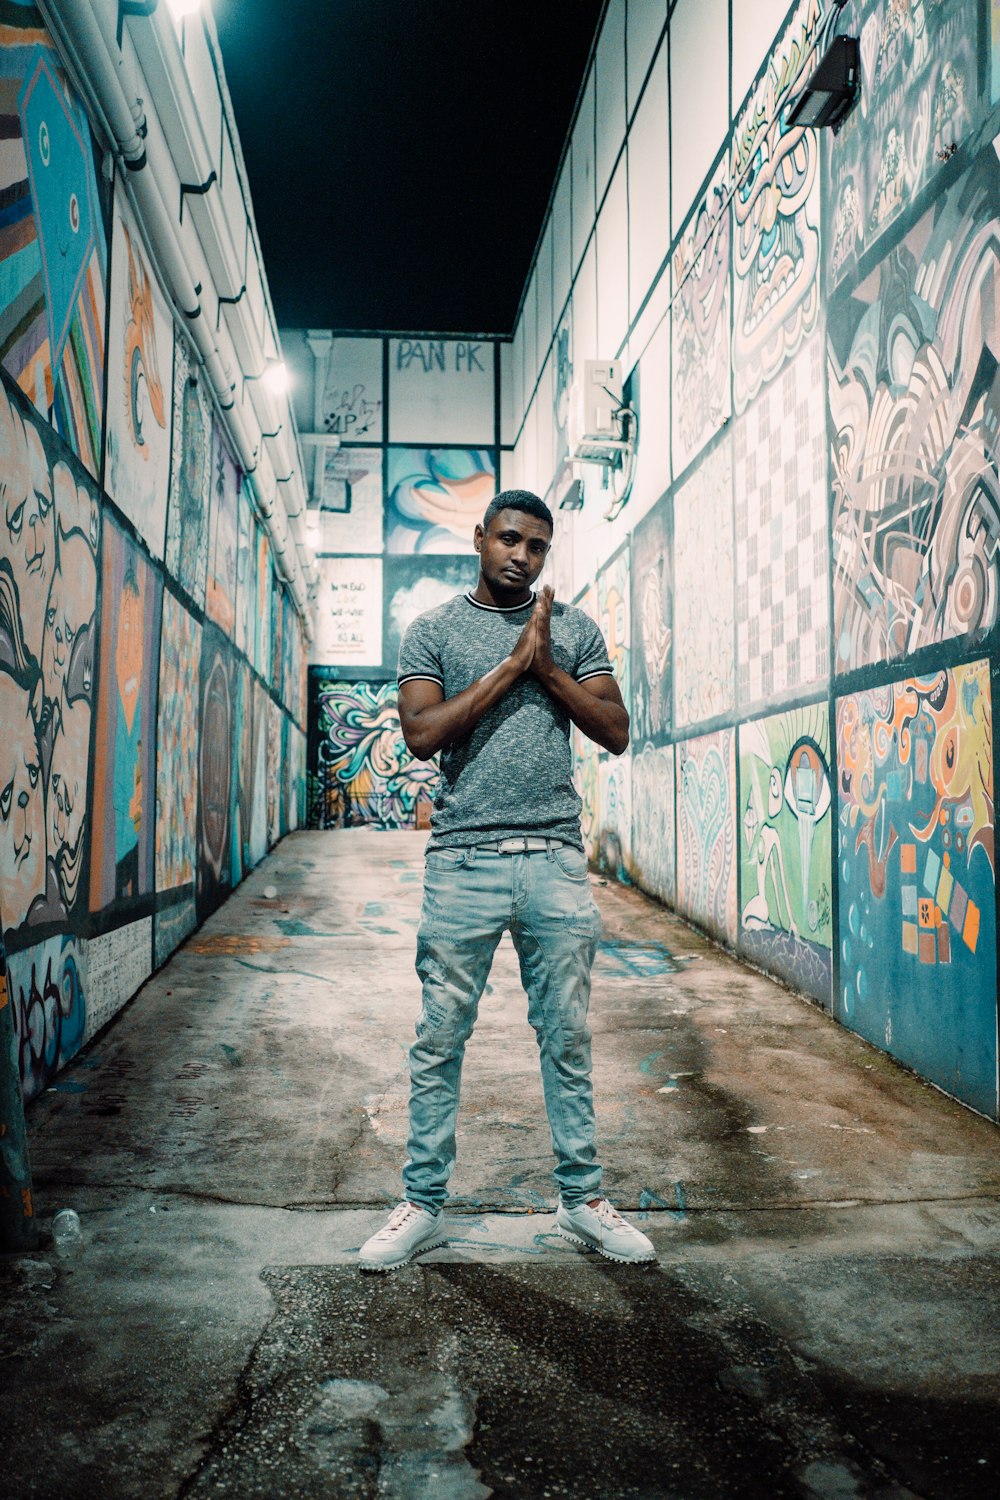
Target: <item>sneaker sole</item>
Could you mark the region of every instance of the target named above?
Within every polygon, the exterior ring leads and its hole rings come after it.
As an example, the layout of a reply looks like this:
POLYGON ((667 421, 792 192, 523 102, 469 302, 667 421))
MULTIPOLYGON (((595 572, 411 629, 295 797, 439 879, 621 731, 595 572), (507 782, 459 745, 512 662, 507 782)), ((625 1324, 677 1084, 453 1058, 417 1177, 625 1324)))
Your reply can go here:
POLYGON ((359 1269, 374 1272, 390 1272, 411 1263, 416 1257, 430 1251, 447 1245, 449 1240, 445 1237, 435 1241, 422 1244, 416 1247, 406 1258, 390 1262, 383 1262, 359 1260, 359 1269))
POLYGON ((633 1264, 647 1264, 655 1262, 657 1258, 655 1252, 639 1256, 622 1255, 616 1254, 598 1244, 585 1239, 557 1225, 557 1233, 567 1241, 599 1254, 603 1257, 618 1263, 633 1264))

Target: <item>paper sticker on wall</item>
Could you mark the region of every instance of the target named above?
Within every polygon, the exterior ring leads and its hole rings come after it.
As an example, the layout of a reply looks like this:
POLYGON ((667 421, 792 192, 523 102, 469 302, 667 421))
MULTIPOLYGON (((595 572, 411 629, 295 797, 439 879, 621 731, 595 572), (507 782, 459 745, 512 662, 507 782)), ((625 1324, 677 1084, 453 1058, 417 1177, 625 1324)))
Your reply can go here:
POLYGON ((382 383, 383 344, 381 339, 362 339, 343 337, 330 340, 329 351, 320 355, 320 378, 322 382, 321 407, 323 430, 341 437, 342 443, 380 442, 383 436, 382 383))
POLYGON ((997 1050, 993 737, 989 662, 985 660, 844 697, 837 704, 839 842, 838 846, 840 978, 834 1011, 843 1022, 970 1105, 994 1117, 997 1113, 997 1050))
POLYGON ((211 540, 206 595, 206 607, 208 615, 231 637, 235 630, 237 586, 238 512, 242 474, 232 455, 219 423, 214 423, 212 438, 211 489, 211 540))

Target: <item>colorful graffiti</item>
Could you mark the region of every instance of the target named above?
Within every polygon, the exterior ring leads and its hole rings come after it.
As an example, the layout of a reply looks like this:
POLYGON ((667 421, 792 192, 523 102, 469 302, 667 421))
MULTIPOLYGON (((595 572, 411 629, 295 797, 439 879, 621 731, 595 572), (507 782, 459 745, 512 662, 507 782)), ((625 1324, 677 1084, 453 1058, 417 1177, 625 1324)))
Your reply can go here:
POLYGON ((673 905, 676 899, 675 782, 673 745, 657 746, 647 742, 632 758, 632 869, 635 880, 643 889, 668 904, 673 905))
POLYGON ((261 683, 253 681, 253 762, 252 766, 249 863, 254 866, 264 858, 268 849, 268 806, 267 789, 268 767, 268 697, 261 683))
POLYGON ((728 945, 735 946, 737 934, 737 866, 735 852, 737 818, 735 786, 735 733, 730 728, 676 745, 677 905, 682 912, 728 945))
POLYGON ((820 306, 820 145, 818 132, 801 126, 788 128, 786 106, 797 90, 824 17, 820 0, 800 0, 785 32, 772 51, 766 69, 736 123, 732 136, 730 174, 736 190, 732 200, 734 296, 733 357, 735 412, 741 414, 764 385, 776 376, 817 325, 820 306))
POLYGON ((212 424, 211 409, 203 382, 193 368, 184 339, 177 338, 174 354, 172 457, 165 558, 167 569, 199 607, 204 607, 209 534, 212 424))
POLYGON ((828 702, 744 724, 739 729, 740 950, 763 968, 778 974, 828 1007, 831 1002, 832 944, 831 843, 831 799, 828 702))
POLYGON ((834 1009, 845 1023, 971 1105, 995 1117, 997 1112, 997 1045, 993 740, 989 663, 985 660, 916 677, 840 699, 837 705, 840 983, 834 1009))
POLYGON ((822 338, 817 334, 738 422, 734 435, 734 490, 739 499, 736 509, 737 698, 741 707, 773 702, 829 677, 829 532, 822 338))
POLYGON ((977 8, 963 0, 865 0, 855 7, 850 34, 861 37, 861 86, 858 104, 831 145, 827 178, 827 222, 833 227, 829 238, 827 285, 832 291, 907 207, 972 131, 978 91, 976 52, 977 8))
POLYGON ((257 527, 257 551, 255 575, 257 587, 255 621, 254 664, 263 679, 269 682, 271 673, 273 579, 269 538, 263 528, 257 527))
POLYGON ((255 660, 255 611, 257 596, 256 568, 257 564, 257 526, 248 496, 245 491, 240 497, 237 548, 237 605, 235 629, 235 642, 237 649, 253 664, 255 660))
POLYGON ((0 183, 4 211, 0 223, 0 361, 43 418, 47 419, 95 479, 100 465, 103 401, 107 258, 107 237, 90 126, 68 84, 61 63, 34 8, 6 6, 0 41, 0 77, 5 88, 0 123, 4 146, 0 183))
POLYGON ((81 471, 48 453, 49 436, 13 389, 0 388, 0 724, 0 882, 6 931, 68 921, 82 906, 83 875, 90 842, 88 790, 95 653, 95 621, 100 514, 96 493, 81 471))
POLYGON ((160 636, 162 583, 134 542, 108 519, 104 526, 100 665, 94 760, 94 846, 91 860, 90 905, 93 912, 153 891, 155 835, 155 808, 151 800, 154 778, 157 712, 156 646, 160 636))
POLYGON ((155 557, 164 555, 171 444, 171 411, 174 332, 171 315, 148 262, 140 233, 121 189, 115 201, 109 314, 105 486, 107 492, 138 531, 155 557))
POLYGON ((156 781, 156 888, 158 892, 194 885, 197 841, 198 769, 198 741, 193 729, 199 718, 198 691, 202 628, 168 589, 164 594, 161 628, 156 781))
POLYGON ((235 631, 237 591, 238 516, 240 495, 241 471, 233 460, 219 424, 215 422, 212 435, 211 482, 211 533, 206 590, 206 613, 231 637, 235 631))
POLYGON ((230 888, 231 866, 230 806, 234 748, 233 735, 232 666, 229 646, 217 631, 206 625, 203 631, 200 688, 201 707, 198 743, 198 858, 196 892, 199 916, 207 914, 225 898, 230 888))
POLYGON ((282 768, 282 739, 281 730, 282 716, 280 708, 271 697, 266 696, 267 732, 266 785, 267 840, 269 847, 274 845, 281 836, 282 768))
POLYGON ((28 1100, 41 1093, 84 1042, 87 1022, 87 964, 86 943, 69 933, 57 935, 19 953, 7 953, 8 991, 12 1005, 17 1059, 24 1097, 28 1100))
POLYGON ((387 828, 415 827, 418 802, 434 799, 440 775, 436 763, 415 760, 407 749, 399 725, 395 684, 351 683, 316 679, 313 737, 315 762, 312 824, 319 827, 371 823, 387 828))
POLYGON ((492 452, 478 449, 429 449, 393 448, 388 450, 388 500, 386 518, 386 550, 390 553, 411 552, 434 553, 467 553, 471 550, 474 530, 496 491, 496 468, 492 452))
POLYGON ((597 860, 599 867, 620 881, 627 883, 632 865, 632 756, 627 754, 620 757, 599 756, 599 813, 597 821, 597 860))
POLYGON ((995 353, 1000 299, 1000 165, 991 146, 937 201, 869 279, 832 305, 829 318, 830 404, 833 440, 836 667, 839 672, 896 657, 937 641, 984 632, 1000 621, 1000 380, 995 353))
POLYGON ((597 622, 607 646, 609 658, 625 705, 630 709, 632 690, 631 655, 631 599, 629 549, 627 544, 609 564, 597 573, 597 622))
POLYGON ((632 739, 634 743, 661 738, 670 729, 671 713, 672 615, 671 514, 669 497, 664 497, 636 527, 631 540, 631 638, 632 739))
POLYGON ((732 709, 734 701, 734 564, 731 442, 724 438, 673 498, 674 619, 673 654, 674 725, 680 728, 708 721, 732 709))
POLYGON ((597 745, 574 726, 572 736, 574 783, 581 800, 581 830, 585 851, 589 860, 595 863, 599 857, 600 841, 600 757, 597 745))
POLYGON ((672 260, 674 299, 672 306, 673 381, 671 391, 673 467, 675 475, 683 472, 711 438, 729 419, 732 411, 730 305, 731 224, 728 203, 728 164, 724 159, 678 242, 672 260))

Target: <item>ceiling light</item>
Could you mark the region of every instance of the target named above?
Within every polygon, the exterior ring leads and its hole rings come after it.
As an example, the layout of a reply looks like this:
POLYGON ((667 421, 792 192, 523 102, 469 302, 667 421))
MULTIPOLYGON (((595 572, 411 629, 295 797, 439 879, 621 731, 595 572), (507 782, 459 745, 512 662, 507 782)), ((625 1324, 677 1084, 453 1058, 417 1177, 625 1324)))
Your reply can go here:
POLYGON ((287 367, 284 362, 276 362, 269 365, 263 376, 264 383, 274 394, 281 394, 287 391, 289 384, 289 376, 287 367))
POLYGON ((167 0, 168 7, 175 21, 179 22, 192 15, 200 9, 201 0, 167 0))
POLYGON ((860 46, 857 38, 837 35, 803 88, 788 110, 787 125, 817 128, 829 126, 836 133, 858 98, 860 91, 860 46))

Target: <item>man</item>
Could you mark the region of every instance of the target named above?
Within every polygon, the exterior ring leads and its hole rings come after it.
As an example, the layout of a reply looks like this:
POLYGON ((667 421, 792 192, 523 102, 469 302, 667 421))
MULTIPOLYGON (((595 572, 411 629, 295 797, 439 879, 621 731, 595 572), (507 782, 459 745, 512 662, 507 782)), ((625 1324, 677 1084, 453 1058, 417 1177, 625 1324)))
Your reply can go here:
POLYGON ((360 1266, 370 1270, 391 1270, 446 1240, 443 1207, 455 1158, 455 1130, 462 1060, 498 942, 505 930, 511 931, 540 1049, 542 1079, 560 1197, 556 1228, 567 1238, 622 1262, 654 1260, 652 1244, 599 1195, 602 1172, 595 1153, 588 1010, 590 973, 601 929, 580 834, 580 802, 571 781, 570 723, 617 756, 629 745, 629 721, 599 629, 582 611, 554 602, 551 588, 531 592, 551 547, 552 514, 537 496, 517 489, 497 495, 474 534, 481 572, 477 586, 417 618, 404 635, 399 658, 399 713, 410 752, 423 760, 441 751, 441 779, 427 852, 422 918, 417 941, 417 970, 423 984, 423 1007, 410 1057, 411 1088, 408 1157, 403 1174, 405 1197, 383 1228, 360 1248, 360 1266))

